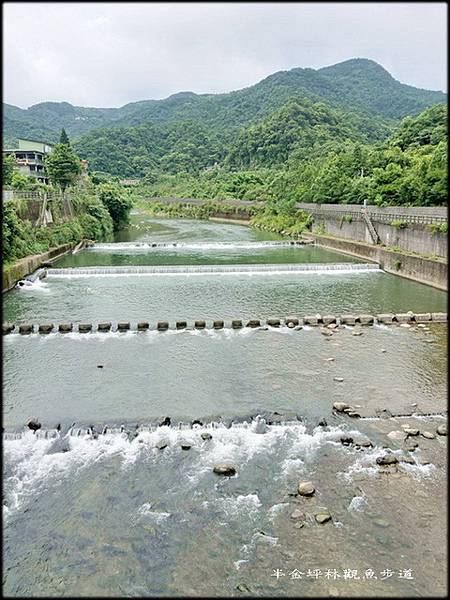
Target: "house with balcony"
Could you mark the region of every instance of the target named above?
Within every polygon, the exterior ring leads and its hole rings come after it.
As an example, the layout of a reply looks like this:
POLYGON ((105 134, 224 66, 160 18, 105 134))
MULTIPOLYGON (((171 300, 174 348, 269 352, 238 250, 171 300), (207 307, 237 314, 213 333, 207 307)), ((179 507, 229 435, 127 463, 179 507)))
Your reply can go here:
POLYGON ((45 142, 25 139, 18 139, 18 143, 17 148, 11 149, 4 149, 3 154, 7 156, 14 154, 19 171, 24 174, 33 177, 38 181, 47 184, 49 183, 48 175, 45 170, 44 161, 45 156, 51 153, 53 146, 45 142))

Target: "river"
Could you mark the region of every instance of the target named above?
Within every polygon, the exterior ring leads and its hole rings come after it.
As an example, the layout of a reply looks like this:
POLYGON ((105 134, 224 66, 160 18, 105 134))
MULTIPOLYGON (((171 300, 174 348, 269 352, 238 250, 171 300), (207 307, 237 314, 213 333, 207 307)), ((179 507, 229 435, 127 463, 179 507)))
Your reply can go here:
MULTIPOLYGON (((327 337, 317 327, 204 330, 10 335, 4 337, 4 593, 16 596, 159 596, 299 595, 408 596, 446 595, 445 495, 446 438, 435 431, 446 419, 447 326, 435 324, 423 328, 375 325, 355 336, 353 327, 340 327, 327 337), (404 428, 433 432, 434 437, 418 436, 418 449, 405 451, 404 428), (363 417, 356 420, 331 410, 335 401, 351 402, 363 417), (237 474, 229 478, 215 474, 212 467, 223 462, 233 464, 237 474), (299 480, 314 482, 315 492, 310 498, 295 494, 299 480), (375 462, 391 448, 398 463, 382 469, 375 462), (34 416, 43 427, 36 435, 23 427, 34 416), (314 515, 328 511, 332 519, 320 525, 314 515), (383 410, 399 416, 378 418, 383 410), (172 424, 157 426, 167 416, 172 424)), ((51 275, 35 285, 8 293, 4 299, 4 319, 15 323, 137 321, 286 317, 290 315, 431 311, 445 310, 447 297, 444 292, 382 272, 320 269, 320 265, 362 263, 351 257, 309 246, 266 245, 282 238, 235 224, 202 221, 154 219, 136 212, 129 227, 116 236, 115 244, 101 244, 58 261, 55 268, 120 267, 176 265, 186 267, 184 274, 51 275), (257 272, 258 265, 306 265, 317 264, 315 272, 257 272), (234 273, 191 273, 193 266, 235 265, 234 273), (256 270, 241 272, 239 265, 253 265, 256 270)))

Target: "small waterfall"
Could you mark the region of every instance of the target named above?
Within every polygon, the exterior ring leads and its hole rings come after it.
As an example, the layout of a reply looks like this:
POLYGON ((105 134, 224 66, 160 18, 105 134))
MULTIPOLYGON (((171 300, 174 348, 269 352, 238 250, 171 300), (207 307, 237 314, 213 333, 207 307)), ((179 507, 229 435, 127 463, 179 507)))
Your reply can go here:
POLYGON ((225 250, 242 249, 273 248, 288 247, 303 248, 303 243, 295 240, 287 241, 274 240, 272 241, 265 241, 253 242, 249 241, 235 242, 147 242, 135 243, 131 242, 119 243, 101 243, 91 246, 88 250, 95 251, 106 251, 110 252, 119 251, 138 251, 161 250, 208 250, 221 249, 225 250))
POLYGON ((377 272, 382 272, 377 264, 357 263, 305 263, 303 264, 252 264, 218 265, 142 266, 87 267, 59 268, 48 268, 46 277, 83 277, 129 275, 184 275, 233 274, 239 275, 244 274, 276 274, 291 273, 300 274, 321 273, 339 274, 377 272))

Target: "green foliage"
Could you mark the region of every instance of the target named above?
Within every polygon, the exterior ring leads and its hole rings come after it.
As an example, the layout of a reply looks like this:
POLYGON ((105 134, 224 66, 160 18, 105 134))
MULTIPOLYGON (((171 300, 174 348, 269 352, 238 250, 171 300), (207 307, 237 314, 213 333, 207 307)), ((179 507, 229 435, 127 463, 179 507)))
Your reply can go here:
POLYGON ((73 201, 76 213, 76 217, 65 222, 58 218, 55 223, 46 227, 36 227, 30 221, 19 217, 24 208, 15 200, 4 202, 2 226, 3 246, 3 258, 6 264, 28 255, 38 254, 47 251, 49 248, 68 243, 76 243, 84 239, 98 240, 107 238, 113 232, 113 222, 108 212, 102 202, 95 194, 95 190, 91 189, 77 189, 74 193, 73 201))
POLYGON ((14 155, 3 155, 2 178, 2 182, 3 186, 11 184, 14 171, 16 170, 16 161, 14 155))
POLYGON ((394 220, 389 223, 389 224, 394 227, 398 229, 403 229, 408 227, 408 223, 406 221, 400 220, 394 220))
POLYGON ((421 113, 417 118, 406 117, 402 122, 391 139, 391 145, 400 147, 403 150, 410 148, 416 148, 422 146, 430 145, 435 146, 441 142, 445 142, 447 138, 447 125, 448 113, 446 104, 437 104, 421 113))
POLYGON ((75 154, 70 145, 60 143, 60 144, 55 145, 50 155, 46 157, 45 162, 46 168, 50 178, 53 183, 59 186, 64 190, 75 182, 76 178, 81 172, 81 166, 79 158, 75 154))
POLYGON ((257 215, 251 218, 250 224, 255 227, 291 236, 297 236, 305 231, 310 230, 313 222, 313 216, 300 210, 300 211, 296 211, 292 214, 281 214, 283 213, 274 214, 269 211, 257 215))
MULTIPOLYGON (((266 201, 270 214, 290 216, 296 202, 312 203, 373 204, 380 206, 438 206, 447 204, 447 134, 445 94, 412 88, 396 81, 377 63, 364 59, 354 59, 320 70, 300 69, 277 73, 248 88, 227 94, 197 96, 189 92, 177 94, 164 100, 137 102, 118 109, 93 109, 74 107, 67 103, 42 103, 25 111, 5 105, 5 117, 23 125, 32 121, 42 127, 65 128, 73 135, 83 134, 73 142, 76 152, 90 161, 93 183, 110 183, 119 178, 139 178, 140 184, 132 192, 144 197, 166 196, 214 200, 237 199, 266 201)), ((68 180, 58 181, 59 171, 53 170, 53 180, 64 188, 68 180)), ((49 160, 49 172, 56 155, 54 151, 49 160)), ((58 144, 57 148, 71 149, 67 144, 58 144)))
POLYGON ((105 183, 98 185, 97 190, 98 195, 101 201, 109 213, 112 219, 114 225, 114 229, 119 229, 127 223, 129 219, 129 213, 132 206, 132 202, 119 185, 111 183, 105 183))
POLYGON ((24 190, 31 189, 32 185, 35 181, 32 177, 24 174, 17 170, 12 173, 10 182, 13 189, 18 190, 24 190))
POLYGON ((59 143, 61 144, 70 145, 70 141, 66 132, 64 128, 62 128, 59 143))
POLYGON ((224 94, 207 94, 197 95, 191 92, 178 93, 162 100, 150 100, 131 103, 119 108, 96 108, 76 107, 66 102, 43 102, 24 110, 4 103, 4 137, 11 140, 20 137, 57 141, 62 127, 74 138, 96 129, 133 126, 145 123, 164 124, 186 121, 195 121, 215 130, 226 128, 241 128, 262 119, 278 109, 293 97, 301 96, 313 102, 325 102, 336 108, 347 110, 349 106, 361 115, 367 117, 367 130, 373 126, 373 116, 386 120, 399 119, 409 114, 414 115, 435 104, 446 102, 446 94, 436 91, 423 90, 399 83, 381 66, 373 61, 365 59, 353 59, 332 66, 316 70, 299 68, 275 73, 256 84, 244 89, 224 94))
POLYGON ((434 234, 447 234, 448 232, 448 223, 444 223, 438 224, 435 223, 427 225, 428 229, 434 234))

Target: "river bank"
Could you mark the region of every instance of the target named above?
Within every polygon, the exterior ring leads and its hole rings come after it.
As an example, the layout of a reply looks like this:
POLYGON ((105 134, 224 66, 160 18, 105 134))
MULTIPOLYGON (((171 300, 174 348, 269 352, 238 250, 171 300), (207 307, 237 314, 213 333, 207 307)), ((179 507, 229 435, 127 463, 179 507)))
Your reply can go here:
POLYGON ((189 218, 200 218, 224 221, 235 222, 261 229, 288 238, 311 240, 318 245, 360 258, 377 262, 385 271, 423 284, 430 285, 444 291, 448 291, 448 264, 444 258, 424 256, 417 253, 405 251, 397 247, 390 248, 319 233, 308 230, 308 222, 302 222, 297 226, 290 222, 289 218, 278 217, 268 218, 262 218, 260 207, 237 206, 229 206, 219 203, 204 203, 197 205, 186 203, 170 203, 141 201, 138 205, 141 210, 154 216, 189 218))

